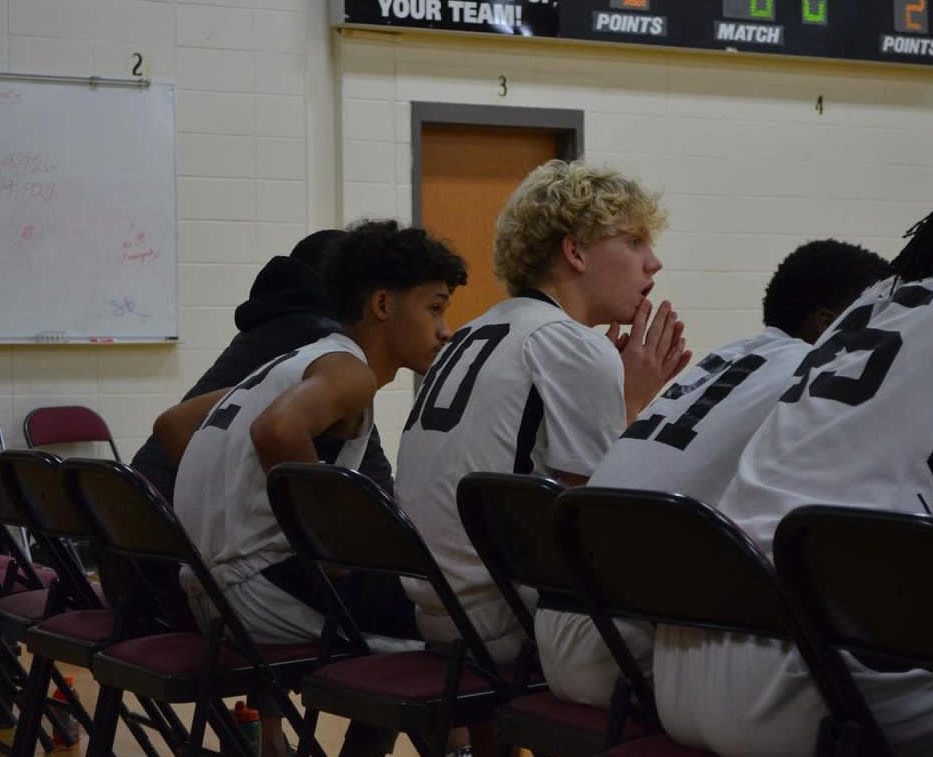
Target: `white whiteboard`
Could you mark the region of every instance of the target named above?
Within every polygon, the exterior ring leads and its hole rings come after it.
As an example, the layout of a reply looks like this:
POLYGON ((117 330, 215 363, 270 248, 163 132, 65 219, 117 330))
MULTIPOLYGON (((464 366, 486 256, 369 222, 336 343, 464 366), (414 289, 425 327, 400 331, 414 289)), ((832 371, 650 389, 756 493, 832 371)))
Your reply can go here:
POLYGON ((177 340, 176 218, 174 126, 174 88, 168 85, 132 88, 0 80, 0 341, 79 342, 177 340))

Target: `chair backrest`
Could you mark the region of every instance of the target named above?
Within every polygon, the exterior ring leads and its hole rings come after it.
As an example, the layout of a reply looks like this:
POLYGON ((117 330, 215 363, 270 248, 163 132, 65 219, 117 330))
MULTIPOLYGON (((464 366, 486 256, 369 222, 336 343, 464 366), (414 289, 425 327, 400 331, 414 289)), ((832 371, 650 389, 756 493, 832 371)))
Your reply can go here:
POLYGON ((933 609, 929 601, 929 577, 933 564, 933 517, 843 507, 809 506, 794 510, 779 523, 774 540, 775 561, 779 576, 790 588, 792 601, 809 622, 816 640, 869 657, 874 662, 895 667, 921 667, 933 671, 933 609))
POLYGON ((662 622, 788 639, 793 637, 791 618, 772 566, 754 543, 735 525, 715 509, 683 495, 648 491, 587 487, 564 492, 558 504, 556 527, 569 565, 601 608, 611 614, 662 622))
MULTIPOLYGON (((243 644, 252 644, 241 621, 233 611, 188 535, 170 507, 155 488, 141 474, 119 461, 85 458, 69 458, 62 465, 65 490, 93 526, 98 540, 108 552, 129 558, 133 562, 143 559, 185 564, 190 567, 226 624, 243 644)), ((140 574, 144 582, 155 597, 164 602, 163 607, 172 607, 172 598, 163 598, 162 588, 149 582, 140 574)))
MULTIPOLYGON (((218 613, 218 618, 211 622, 208 634, 209 643, 219 639, 214 634, 225 629, 233 642, 257 671, 263 674, 279 709, 295 728, 301 728, 301 716, 278 682, 240 618, 229 603, 175 514, 156 489, 140 474, 128 466, 112 460, 72 458, 65 461, 62 466, 66 491, 94 524, 109 551, 132 560, 149 559, 183 563, 191 569, 218 613)), ((145 581, 155 598, 160 596, 160 587, 145 581)), ((128 613, 121 612, 120 622, 126 622, 128 613)))
POLYGON ((460 517, 468 536, 497 586, 521 624, 529 639, 534 639, 534 618, 515 589, 515 582, 539 591, 540 601, 550 606, 558 602, 564 610, 585 613, 586 609, 574 587, 555 537, 553 518, 558 496, 563 490, 562 485, 550 479, 526 475, 493 473, 470 473, 461 480, 457 489, 457 504, 460 517))
POLYGON ((92 458, 69 458, 62 465, 65 488, 68 494, 87 518, 110 551, 130 557, 179 562, 187 564, 200 563, 200 556, 172 511, 155 488, 141 475, 129 467, 119 462, 92 458))
POLYGON ((92 526, 84 515, 78 510, 65 490, 61 474, 61 459, 55 455, 39 450, 8 450, 0 454, 0 476, 8 492, 14 492, 13 500, 25 514, 31 528, 53 536, 86 540, 91 538, 92 526))
POLYGON ((30 448, 52 444, 95 441, 109 443, 115 460, 121 460, 108 427, 104 421, 95 411, 83 406, 50 406, 34 409, 24 418, 24 434, 27 444, 30 448))
POLYGON ((15 508, 24 514, 34 538, 43 545, 49 563, 74 601, 81 607, 99 607, 101 603, 89 582, 79 559, 70 540, 91 541, 93 530, 91 524, 66 494, 62 478, 61 459, 54 455, 40 450, 8 450, 0 453, 0 484, 15 508))
POLYGON ((785 588, 768 559, 742 530, 712 507, 680 494, 592 487, 568 491, 560 496, 555 522, 567 561, 577 578, 581 591, 591 598, 597 612, 606 616, 630 616, 661 622, 789 640, 796 645, 836 723, 856 722, 876 751, 865 754, 889 755, 872 715, 858 691, 813 648, 809 636, 805 634, 785 588))
POLYGON ((268 472, 267 487, 271 506, 282 529, 296 553, 322 565, 420 578, 429 582, 455 624, 467 650, 481 666, 492 672, 496 670, 489 652, 421 537, 409 519, 379 486, 360 473, 336 465, 287 463, 275 467, 268 472))

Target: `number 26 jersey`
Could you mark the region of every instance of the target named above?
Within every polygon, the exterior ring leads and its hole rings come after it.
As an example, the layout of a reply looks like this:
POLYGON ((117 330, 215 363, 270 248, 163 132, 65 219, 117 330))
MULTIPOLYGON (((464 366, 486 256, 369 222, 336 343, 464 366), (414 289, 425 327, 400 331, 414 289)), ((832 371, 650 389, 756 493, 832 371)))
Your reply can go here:
MULTIPOLYGON (((543 293, 532 291, 503 301, 456 332, 427 373, 401 437, 396 480, 398 502, 422 534, 449 582, 469 611, 477 605, 501 599, 460 523, 455 492, 462 476, 477 471, 550 475, 557 471, 589 476, 625 424, 622 363, 619 353, 607 337, 574 320, 543 293)), ((404 585, 423 613, 443 615, 444 610, 428 586, 408 581, 404 585)), ((479 628, 486 639, 504 628, 479 628)), ((507 612, 501 622, 515 622, 507 612)))
POLYGON ((825 333, 799 366, 778 403, 743 452, 737 473, 723 497, 721 508, 771 556, 773 535, 780 519, 798 505, 821 504, 881 509, 921 514, 933 507, 933 404, 930 400, 933 352, 933 278, 915 282, 901 282, 892 288, 892 278, 870 287, 825 333))

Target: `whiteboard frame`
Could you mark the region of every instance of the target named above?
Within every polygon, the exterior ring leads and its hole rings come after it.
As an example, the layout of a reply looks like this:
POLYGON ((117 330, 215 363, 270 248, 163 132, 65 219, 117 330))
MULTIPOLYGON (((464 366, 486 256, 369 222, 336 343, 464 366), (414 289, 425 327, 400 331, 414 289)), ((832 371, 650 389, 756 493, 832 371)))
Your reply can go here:
MULTIPOLYGON (((175 85, 171 82, 155 82, 146 78, 125 79, 101 77, 92 75, 84 77, 70 75, 0 72, 0 81, 26 81, 40 83, 69 84, 93 88, 97 86, 147 89, 154 84, 166 88, 171 96, 172 107, 171 111, 173 143, 172 163, 174 182, 175 296, 174 306, 175 324, 180 333, 180 281, 178 255, 179 247, 178 176, 178 153, 176 111, 177 106, 175 85)), ((174 345, 181 342, 180 334, 158 337, 113 337, 105 335, 83 337, 69 336, 64 332, 55 331, 42 333, 29 337, 0 336, 0 345, 60 346, 65 345, 138 345, 143 344, 174 345)))

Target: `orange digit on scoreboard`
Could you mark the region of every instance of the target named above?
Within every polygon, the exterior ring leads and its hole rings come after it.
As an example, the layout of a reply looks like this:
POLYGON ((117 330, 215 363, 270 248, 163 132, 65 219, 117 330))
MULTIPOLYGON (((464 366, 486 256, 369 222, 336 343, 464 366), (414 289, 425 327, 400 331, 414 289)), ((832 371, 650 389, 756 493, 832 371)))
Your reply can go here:
POLYGON ((905 25, 910 29, 919 31, 923 29, 923 25, 919 22, 914 20, 914 13, 922 13, 926 11, 927 7, 927 0, 916 0, 916 2, 908 3, 905 8, 905 25))

